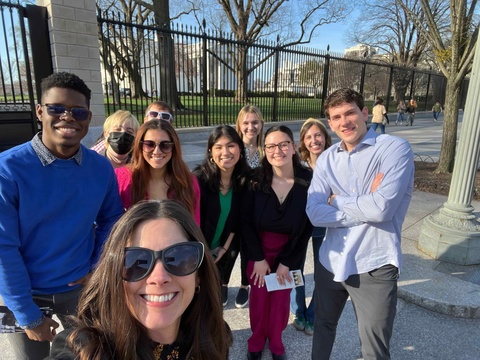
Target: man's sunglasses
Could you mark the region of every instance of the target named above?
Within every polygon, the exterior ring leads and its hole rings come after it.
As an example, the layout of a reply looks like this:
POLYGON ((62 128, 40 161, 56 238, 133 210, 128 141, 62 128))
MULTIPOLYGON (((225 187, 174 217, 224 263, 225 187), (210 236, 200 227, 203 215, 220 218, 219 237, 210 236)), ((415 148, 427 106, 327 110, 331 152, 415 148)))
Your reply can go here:
POLYGON ((159 119, 170 122, 170 123, 173 122, 173 115, 169 114, 171 113, 154 111, 149 111, 147 114, 147 116, 151 119, 159 119))
POLYGON ((70 113, 73 118, 78 121, 84 121, 89 119, 90 114, 89 110, 82 107, 76 107, 68 108, 62 105, 52 104, 45 104, 40 106, 46 106, 47 112, 50 116, 60 116, 66 113, 66 112, 70 113))
POLYGON ((134 282, 142 280, 150 274, 153 270, 157 260, 161 261, 166 271, 175 276, 186 276, 195 272, 200 266, 203 260, 204 254, 204 247, 203 243, 196 241, 187 241, 189 242, 180 243, 170 246, 160 251, 154 251, 150 249, 139 247, 127 247, 125 250, 124 265, 122 279, 128 282, 134 282))
POLYGON ((158 143, 152 140, 145 140, 141 141, 142 146, 142 150, 147 153, 150 153, 154 151, 157 146, 158 146, 163 153, 168 153, 172 152, 174 146, 174 142, 168 141, 162 141, 158 143))

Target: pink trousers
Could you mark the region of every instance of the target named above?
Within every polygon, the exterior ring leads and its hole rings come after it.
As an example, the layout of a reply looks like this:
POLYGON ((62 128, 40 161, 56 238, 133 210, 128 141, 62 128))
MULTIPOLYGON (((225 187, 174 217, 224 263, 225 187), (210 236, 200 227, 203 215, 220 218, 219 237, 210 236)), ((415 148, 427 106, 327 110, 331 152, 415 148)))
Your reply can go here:
MULTIPOLYGON (((270 351, 274 354, 281 355, 285 353, 285 348, 282 341, 282 333, 288 324, 290 300, 290 289, 267 292, 266 287, 261 287, 255 286, 250 278, 253 272, 254 265, 254 261, 248 261, 246 272, 251 288, 249 306, 250 323, 252 332, 251 336, 248 340, 248 351, 253 352, 263 351, 268 338, 270 351)), ((272 268, 276 257, 281 251, 288 239, 288 235, 265 232, 261 234, 262 238, 262 247, 265 259, 272 268)))

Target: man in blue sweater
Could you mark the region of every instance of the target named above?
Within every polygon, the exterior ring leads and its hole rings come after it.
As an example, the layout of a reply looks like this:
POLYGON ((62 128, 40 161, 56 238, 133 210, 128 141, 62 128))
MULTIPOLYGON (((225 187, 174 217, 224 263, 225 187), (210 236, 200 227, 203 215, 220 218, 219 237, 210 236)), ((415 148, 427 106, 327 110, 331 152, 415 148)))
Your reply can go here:
POLYGON ((0 154, 0 299, 14 314, 25 333, 9 334, 9 340, 14 348, 16 359, 42 359, 49 355, 49 342, 53 339, 58 323, 52 319, 44 316, 37 304, 39 298, 45 299, 53 305, 53 310, 64 326, 68 326, 65 316, 75 314, 79 294, 98 258, 103 244, 113 224, 122 214, 123 210, 113 169, 106 158, 99 155, 80 144, 81 139, 87 134, 91 116, 89 108, 91 91, 77 75, 63 72, 53 74, 42 80, 42 102, 35 107, 37 116, 42 125, 42 130, 31 141, 13 148, 0 154))

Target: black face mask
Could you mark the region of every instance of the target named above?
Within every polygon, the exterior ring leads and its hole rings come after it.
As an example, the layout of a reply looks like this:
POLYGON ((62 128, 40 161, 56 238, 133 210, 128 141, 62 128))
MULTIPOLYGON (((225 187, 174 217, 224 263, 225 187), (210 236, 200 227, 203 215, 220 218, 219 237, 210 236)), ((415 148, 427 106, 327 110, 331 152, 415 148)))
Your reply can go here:
POLYGON ((134 140, 134 136, 126 132, 110 132, 107 141, 112 150, 116 153, 120 155, 124 155, 130 152, 134 140))

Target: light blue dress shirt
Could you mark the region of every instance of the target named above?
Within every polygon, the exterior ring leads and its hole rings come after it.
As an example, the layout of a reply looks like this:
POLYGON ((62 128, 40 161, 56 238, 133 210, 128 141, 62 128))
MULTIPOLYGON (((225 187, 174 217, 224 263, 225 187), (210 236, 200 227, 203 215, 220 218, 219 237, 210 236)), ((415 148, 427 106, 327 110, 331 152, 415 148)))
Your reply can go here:
POLYGON ((414 170, 413 154, 410 144, 404 139, 388 135, 377 135, 373 130, 369 130, 360 143, 350 153, 346 150, 343 143, 338 143, 327 149, 317 161, 309 190, 306 211, 313 225, 327 228, 327 233, 320 249, 320 261, 324 267, 334 274, 334 281, 340 282, 346 280, 351 274, 362 274, 388 264, 401 268, 402 260, 400 241, 402 225, 410 202, 413 190, 414 170), (378 173, 385 174, 380 185, 375 192, 371 192, 372 182, 378 173), (336 195, 330 206, 328 200, 332 193, 336 195))

